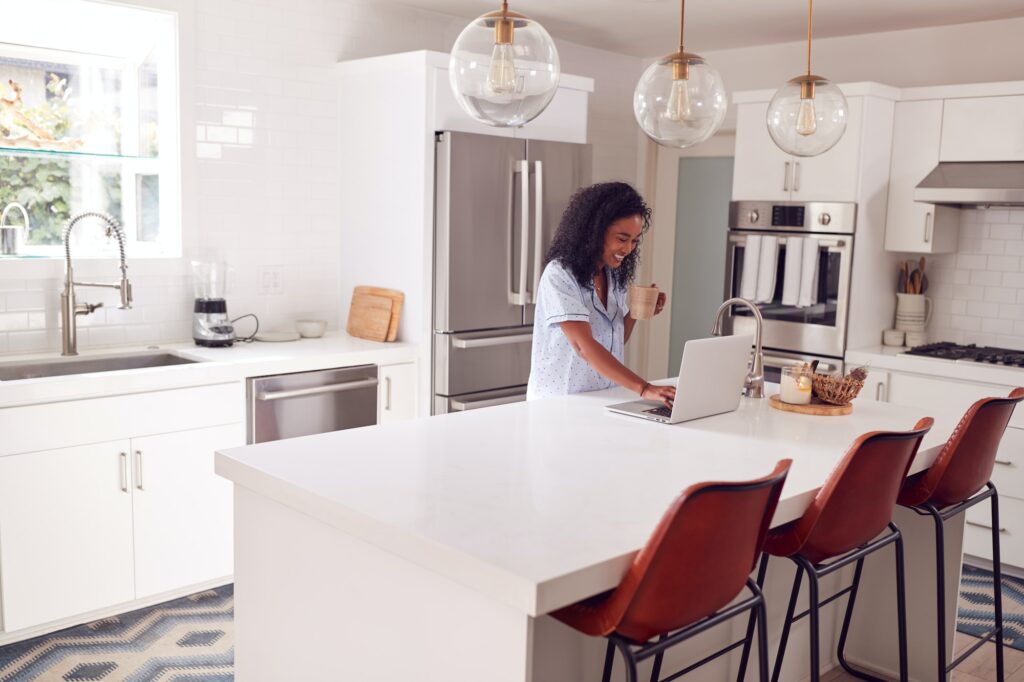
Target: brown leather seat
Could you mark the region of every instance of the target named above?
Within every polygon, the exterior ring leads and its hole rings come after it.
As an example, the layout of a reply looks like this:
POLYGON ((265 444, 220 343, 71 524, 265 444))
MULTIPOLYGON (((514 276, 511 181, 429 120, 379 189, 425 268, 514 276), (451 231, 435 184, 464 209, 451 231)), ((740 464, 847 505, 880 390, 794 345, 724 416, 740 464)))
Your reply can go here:
MULTIPOLYGON (((900 624, 900 652, 901 680, 906 680, 906 649, 902 546, 901 536, 891 521, 898 494, 923 437, 933 424, 932 418, 922 418, 910 432, 872 432, 862 435, 854 442, 821 488, 801 518, 768 533, 757 583, 763 585, 769 555, 791 558, 798 566, 772 679, 778 680, 791 624, 803 616, 793 617, 803 572, 808 574, 811 605, 807 613, 811 622, 811 679, 817 682, 820 669, 818 654, 818 579, 856 561, 857 567, 852 585, 829 598, 827 602, 846 592, 850 593, 838 653, 840 663, 853 675, 867 679, 877 679, 848 667, 843 657, 843 649, 859 581, 863 557, 889 544, 896 544, 898 606, 897 611, 900 624), (822 562, 838 557, 825 567, 822 562), (890 532, 879 538, 888 526, 890 532)), ((746 649, 740 667, 745 670, 746 649)))
POLYGON ((967 411, 929 469, 906 481, 898 502, 920 514, 930 516, 934 523, 936 555, 937 648, 937 668, 940 680, 945 680, 948 673, 990 639, 996 642, 996 680, 1004 681, 1004 669, 1002 636, 1003 628, 999 532, 998 493, 990 480, 996 461, 999 445, 1014 410, 1024 398, 1024 388, 1016 388, 1006 397, 995 397, 978 400, 967 411), (991 499, 991 515, 995 628, 951 662, 947 662, 945 587, 945 521, 986 499, 991 499))
MULTIPOLYGON (((609 679, 614 648, 618 647, 626 659, 629 679, 635 679, 637 661, 656 656, 653 680, 657 678, 664 649, 748 609, 766 640, 763 616, 755 618, 763 609, 763 597, 749 578, 776 507, 791 461, 782 459, 771 474, 759 479, 739 483, 713 482, 691 485, 672 503, 643 549, 639 552, 617 588, 551 613, 553 617, 588 635, 610 637, 605 666, 605 680, 609 679), (718 613, 738 595, 745 585, 751 586, 754 597, 718 613), (650 638, 675 633, 666 639, 653 644, 645 644, 650 638)), ((767 659, 763 660, 763 671, 767 672, 767 659)))

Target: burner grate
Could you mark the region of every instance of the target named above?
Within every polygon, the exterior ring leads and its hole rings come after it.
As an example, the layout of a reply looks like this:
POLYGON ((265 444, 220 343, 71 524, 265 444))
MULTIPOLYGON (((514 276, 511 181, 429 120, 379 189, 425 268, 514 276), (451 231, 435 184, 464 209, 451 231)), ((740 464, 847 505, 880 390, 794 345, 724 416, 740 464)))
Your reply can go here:
POLYGON ((974 344, 963 345, 947 342, 939 342, 911 348, 906 354, 943 359, 956 360, 963 360, 1009 366, 1024 367, 1024 351, 1000 348, 979 346, 974 344))

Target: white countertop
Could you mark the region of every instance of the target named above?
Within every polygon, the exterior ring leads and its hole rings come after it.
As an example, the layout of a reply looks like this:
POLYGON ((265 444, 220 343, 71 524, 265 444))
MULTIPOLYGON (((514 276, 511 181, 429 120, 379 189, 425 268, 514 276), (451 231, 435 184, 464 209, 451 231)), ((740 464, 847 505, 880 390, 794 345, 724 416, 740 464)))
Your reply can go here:
MULTIPOLYGON (((81 351, 78 358, 121 356, 159 350, 202 361, 193 364, 38 378, 13 381, 0 381, 0 408, 13 406, 160 390, 241 380, 247 377, 366 364, 392 364, 414 361, 417 347, 406 343, 380 343, 354 338, 342 332, 333 332, 319 339, 309 339, 280 343, 237 343, 228 348, 203 348, 191 342, 81 351)), ((60 355, 51 353, 19 356, 0 356, 0 365, 15 362, 60 360, 60 355)))
POLYGON ((905 354, 908 347, 874 346, 867 348, 848 350, 845 355, 845 362, 850 366, 865 365, 872 369, 885 369, 908 372, 961 380, 987 383, 1009 387, 1024 386, 1024 368, 1009 367, 965 360, 959 361, 910 355, 905 354))
MULTIPOLYGON (((768 474, 780 458, 795 460, 773 523, 779 525, 798 517, 852 441, 863 432, 878 429, 909 429, 926 413, 925 409, 861 401, 849 417, 818 417, 780 412, 769 407, 766 400, 744 400, 736 412, 671 426, 605 412, 603 405, 631 398, 623 388, 230 449, 216 454, 216 471, 239 485, 273 499, 404 558, 449 577, 533 616, 614 587, 672 499, 687 486, 701 481, 750 479, 768 474)), ((961 415, 928 413, 937 419, 913 465, 913 472, 929 466, 961 415)))

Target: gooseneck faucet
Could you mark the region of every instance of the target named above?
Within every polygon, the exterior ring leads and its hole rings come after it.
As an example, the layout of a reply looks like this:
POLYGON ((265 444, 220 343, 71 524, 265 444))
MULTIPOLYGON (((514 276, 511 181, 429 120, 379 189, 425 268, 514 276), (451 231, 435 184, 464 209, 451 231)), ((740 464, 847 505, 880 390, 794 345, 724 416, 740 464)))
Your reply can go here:
POLYGON ((730 309, 732 305, 743 305, 751 310, 756 321, 755 348, 752 363, 744 384, 744 395, 751 398, 764 398, 764 377, 762 339, 763 317, 758 307, 750 301, 744 298, 734 297, 723 302, 717 311, 712 331, 712 335, 718 336, 722 334, 722 320, 725 312, 730 309))
POLYGON ((130 309, 132 301, 131 285, 127 277, 127 271, 125 255, 125 235, 119 224, 110 215, 94 212, 86 212, 73 217, 65 225, 62 237, 66 260, 64 289, 61 294, 62 356, 77 356, 77 342, 76 317, 93 313, 103 303, 89 304, 76 304, 74 287, 94 287, 118 289, 121 301, 118 309, 130 309), (70 233, 77 223, 86 218, 96 218, 105 223, 107 236, 115 235, 119 245, 121 278, 119 283, 95 283, 74 281, 69 241, 70 233))

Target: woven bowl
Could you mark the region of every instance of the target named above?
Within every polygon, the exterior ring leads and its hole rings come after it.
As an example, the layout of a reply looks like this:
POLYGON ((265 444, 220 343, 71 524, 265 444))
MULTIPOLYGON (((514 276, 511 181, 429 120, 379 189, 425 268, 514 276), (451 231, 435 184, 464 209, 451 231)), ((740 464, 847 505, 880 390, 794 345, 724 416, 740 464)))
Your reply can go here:
POLYGON ((848 377, 828 375, 815 373, 812 378, 813 394, 824 402, 840 406, 849 404, 858 394, 863 387, 864 382, 848 377))

